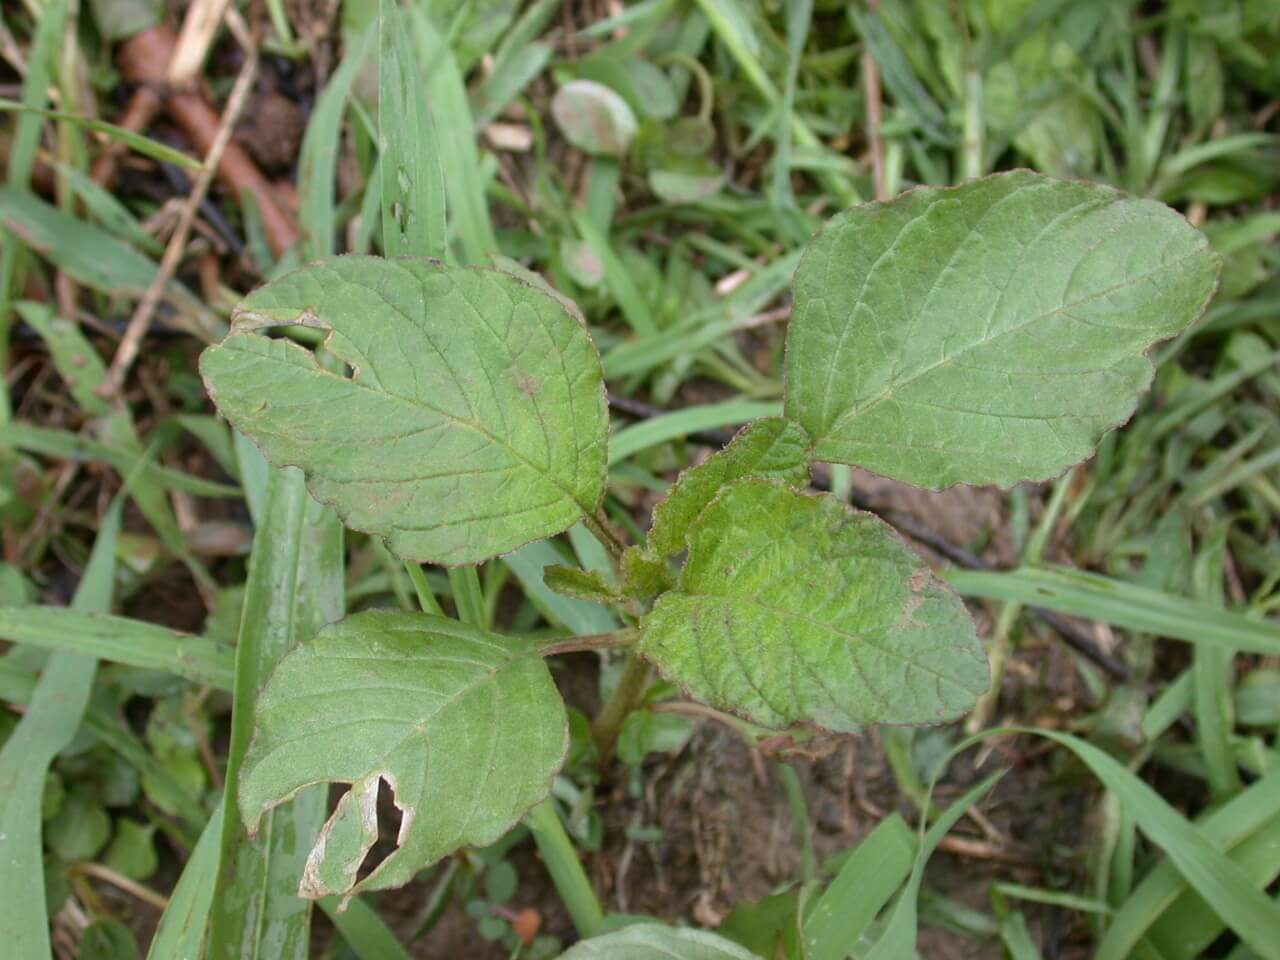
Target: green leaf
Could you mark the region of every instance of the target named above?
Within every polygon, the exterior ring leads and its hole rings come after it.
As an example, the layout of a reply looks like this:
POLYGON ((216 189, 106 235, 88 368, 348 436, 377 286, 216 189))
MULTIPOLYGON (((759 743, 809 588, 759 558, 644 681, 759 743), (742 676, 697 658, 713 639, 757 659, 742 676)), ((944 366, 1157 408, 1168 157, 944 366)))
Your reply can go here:
POLYGON ((309 265, 255 291, 241 304, 228 339, 202 354, 201 369, 211 396, 231 423, 254 440, 274 464, 301 466, 313 496, 334 506, 349 526, 388 538, 389 548, 405 558, 455 565, 474 563, 562 531, 598 508, 603 493, 608 419, 599 359, 582 323, 543 291, 508 274, 489 270, 451 267, 433 261, 346 256, 309 265), (350 379, 324 369, 313 354, 290 341, 264 338, 256 330, 297 323, 330 331, 325 346, 355 370, 350 379))
POLYGON ((647 544, 652 551, 662 557, 674 556, 686 549, 685 534, 695 519, 726 484, 746 477, 777 478, 797 487, 807 486, 809 478, 809 440, 801 426, 784 418, 768 418, 751 422, 738 433, 730 444, 703 463, 684 471, 673 485, 666 498, 655 507, 647 544))
POLYGON ((83 960, 134 960, 139 956, 137 940, 130 928, 121 921, 111 918, 96 921, 84 930, 81 938, 78 956, 83 960))
POLYGON ((67 795, 57 816, 48 823, 45 834, 46 844, 64 861, 92 860, 110 840, 112 827, 110 816, 97 798, 86 791, 75 790, 67 795))
POLYGON ((836 731, 853 731, 872 723, 937 723, 963 714, 990 684, 984 654, 964 605, 883 522, 828 495, 808 496, 775 481, 743 480, 726 487, 689 528, 689 557, 675 590, 662 595, 641 624, 640 651, 668 677, 702 700, 769 727, 803 722, 836 731))
POLYGON ((115 834, 103 858, 104 865, 134 880, 145 880, 155 872, 158 866, 158 857, 154 845, 153 837, 156 829, 155 825, 145 825, 126 816, 116 819, 115 834))
POLYGON ((628 596, 643 601, 647 601, 674 586, 673 570, 665 558, 659 558, 646 549, 638 546, 630 546, 623 553, 620 566, 624 593, 628 596))
POLYGON ((658 924, 636 924, 612 933, 582 941, 562 955, 561 960, 761 960, 758 956, 730 941, 706 931, 666 927, 658 924))
POLYGON ((283 659, 258 700, 255 736, 241 774, 239 801, 245 824, 254 831, 265 812, 314 782, 353 783, 322 830, 308 861, 299 893, 308 898, 380 889, 406 884, 419 870, 461 846, 492 844, 547 793, 569 745, 565 711, 547 668, 529 641, 488 635, 445 618, 371 610, 329 626, 283 659), (356 874, 377 835, 376 800, 380 779, 390 784, 403 817, 397 849, 361 881, 356 874))
POLYGON ((544 569, 543 578, 547 587, 563 596, 603 604, 617 603, 623 600, 622 595, 599 573, 565 565, 553 564, 544 569))
POLYGON ((787 412, 811 433, 816 459, 851 464, 934 490, 959 482, 1006 485, 1055 476, 1091 453, 1102 434, 1128 420, 1154 369, 1144 353, 1155 341, 1173 336, 1201 314, 1214 290, 1220 262, 1202 235, 1171 209, 1094 184, 1058 181, 1021 170, 949 188, 920 188, 887 202, 856 207, 833 218, 811 243, 796 273, 786 356, 787 412))
POLYGON ((632 109, 623 98, 609 87, 591 80, 580 79, 569 82, 557 91, 552 101, 552 114, 567 139, 575 146, 589 153, 618 156, 624 153, 638 130, 638 124, 632 109))

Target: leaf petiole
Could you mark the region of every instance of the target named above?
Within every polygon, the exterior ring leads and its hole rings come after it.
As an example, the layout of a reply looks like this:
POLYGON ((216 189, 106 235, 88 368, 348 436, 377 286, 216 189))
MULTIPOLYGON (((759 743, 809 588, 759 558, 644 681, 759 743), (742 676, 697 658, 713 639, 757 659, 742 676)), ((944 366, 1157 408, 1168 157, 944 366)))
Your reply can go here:
POLYGON ((570 653, 609 649, 633 644, 638 637, 638 630, 631 628, 603 634, 574 636, 550 642, 539 649, 539 653, 545 657, 570 653))

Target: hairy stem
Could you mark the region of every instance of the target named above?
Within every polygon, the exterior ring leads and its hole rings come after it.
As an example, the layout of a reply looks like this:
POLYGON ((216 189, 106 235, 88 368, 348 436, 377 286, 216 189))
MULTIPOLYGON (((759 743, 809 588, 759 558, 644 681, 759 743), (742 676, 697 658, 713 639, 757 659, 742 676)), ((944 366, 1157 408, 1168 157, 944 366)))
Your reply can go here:
POLYGON ((543 657, 547 657, 567 653, 582 652, 608 649, 628 645, 634 642, 637 636, 637 631, 633 629, 626 629, 609 633, 574 636, 550 642, 542 646, 539 651, 543 657))
POLYGON ((611 530, 609 523, 602 510, 595 516, 588 515, 584 517, 585 524, 607 549, 615 564, 619 564, 623 553, 626 547, 611 530))
POLYGON ((614 749, 624 720, 638 706, 647 686, 649 675, 649 664, 633 651, 628 651, 622 675, 613 693, 592 723, 592 735, 600 753, 601 762, 607 761, 614 749))

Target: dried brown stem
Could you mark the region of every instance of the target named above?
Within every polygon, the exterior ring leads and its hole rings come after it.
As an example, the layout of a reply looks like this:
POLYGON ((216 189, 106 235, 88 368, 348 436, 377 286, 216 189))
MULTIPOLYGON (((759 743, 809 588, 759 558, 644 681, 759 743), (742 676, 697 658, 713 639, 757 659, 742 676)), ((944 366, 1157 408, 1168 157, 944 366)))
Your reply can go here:
POLYGON ((184 201, 178 224, 170 238, 158 269, 133 315, 118 348, 105 381, 98 393, 109 397, 118 393, 150 326, 161 296, 180 262, 198 210, 210 187, 215 172, 229 147, 236 123, 246 104, 256 78, 258 61, 255 48, 250 47, 244 64, 230 94, 226 111, 207 151, 202 169, 188 198, 184 201))
MULTIPOLYGON (((169 89, 167 69, 175 48, 177 37, 168 26, 158 26, 136 35, 120 47, 118 58, 122 71, 131 82, 148 85, 161 97, 165 110, 173 117, 200 152, 208 155, 222 125, 217 113, 200 93, 189 90, 169 89)), ((268 241, 275 253, 280 254, 296 244, 300 236, 295 220, 275 197, 272 186, 243 148, 231 141, 223 150, 217 172, 220 182, 237 198, 246 191, 252 194, 257 202, 268 241)))

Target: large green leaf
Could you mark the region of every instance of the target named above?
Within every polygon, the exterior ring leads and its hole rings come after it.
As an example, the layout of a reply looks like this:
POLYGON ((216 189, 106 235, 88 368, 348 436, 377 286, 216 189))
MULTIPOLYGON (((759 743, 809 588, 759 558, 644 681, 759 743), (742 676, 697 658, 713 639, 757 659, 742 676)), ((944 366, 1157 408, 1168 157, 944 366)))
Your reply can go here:
POLYGON ((816 459, 853 464, 935 490, 958 482, 1008 484, 1051 477, 1090 454, 1102 434, 1127 420, 1153 373, 1144 351, 1200 316, 1215 287, 1220 262, 1203 235, 1168 207, 1095 184, 1058 181, 1022 170, 944 189, 920 188, 888 202, 855 207, 833 218, 811 243, 796 272, 786 360, 786 413, 810 431, 816 459))
POLYGON ((608 418, 599 359, 583 325, 553 297, 514 276, 489 270, 451 267, 433 261, 344 256, 309 265, 255 291, 240 305, 229 338, 202 354, 201 367, 208 389, 223 414, 240 430, 255 440, 272 463, 302 467, 314 497, 335 507, 350 527, 385 536, 392 550, 406 558, 457 565, 476 562, 560 532, 597 508, 603 492, 608 418), (355 371, 350 378, 326 370, 309 351, 288 340, 266 338, 255 331, 291 323, 329 330, 326 346, 355 371))
POLYGON ((329 626, 284 657, 258 700, 255 736, 241 772, 239 800, 244 823, 253 831, 266 811, 312 783, 339 782, 353 785, 324 827, 307 862, 299 893, 308 898, 401 886, 425 866, 461 846, 493 843, 547 793, 569 745, 566 714, 547 667, 528 640, 491 636, 445 618, 370 610, 329 626), (403 816, 397 849, 359 883, 356 874, 377 836, 376 803, 380 780, 390 785, 403 816))
POLYGON ((668 927, 657 924, 636 924, 614 932, 580 942, 561 956, 561 960, 761 960, 757 955, 730 941, 706 931, 668 927))
POLYGON ((663 595, 641 624, 640 651, 666 675, 703 700, 769 726, 804 723, 839 731, 852 731, 873 723, 935 723, 963 714, 989 685, 988 669, 972 623, 962 603, 883 522, 832 497, 804 495, 776 481, 744 480, 727 486, 689 528, 689 556, 676 589, 663 595))

